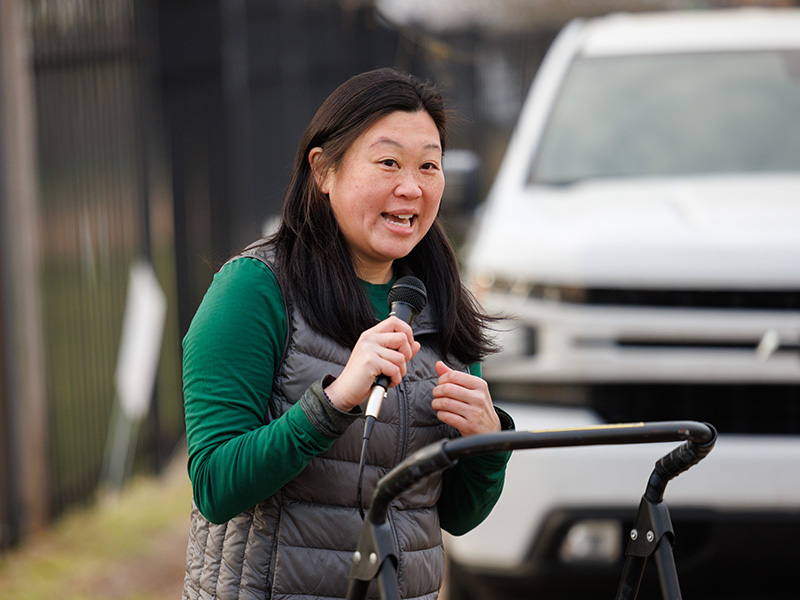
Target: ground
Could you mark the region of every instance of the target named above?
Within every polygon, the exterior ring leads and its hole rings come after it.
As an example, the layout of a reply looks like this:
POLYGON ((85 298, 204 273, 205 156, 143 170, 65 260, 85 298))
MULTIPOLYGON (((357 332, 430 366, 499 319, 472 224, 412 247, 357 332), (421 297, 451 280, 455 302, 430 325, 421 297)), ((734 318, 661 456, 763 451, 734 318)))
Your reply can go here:
POLYGON ((23 547, 0 554, 0 598, 13 600, 180 600, 188 530, 191 493, 185 467, 185 456, 178 456, 160 478, 136 478, 119 494, 105 494, 90 505, 65 515, 49 529, 34 535, 23 547))
MULTIPOLYGON (((50 528, 35 535, 22 547, 0 554, 0 600, 166 600, 180 600, 189 527, 191 489, 186 472, 186 456, 180 452, 162 476, 135 479, 119 494, 102 494, 91 506, 76 510, 60 519, 50 528)), ((442 590, 441 599, 446 600, 446 591, 442 590)))

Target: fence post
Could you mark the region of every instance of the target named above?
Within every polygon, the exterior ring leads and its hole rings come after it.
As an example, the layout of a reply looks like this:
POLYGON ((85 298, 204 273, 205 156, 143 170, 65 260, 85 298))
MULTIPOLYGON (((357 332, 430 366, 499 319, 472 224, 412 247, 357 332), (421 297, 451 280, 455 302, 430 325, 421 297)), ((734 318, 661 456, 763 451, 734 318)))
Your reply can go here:
POLYGON ((0 500, 11 542, 46 524, 48 517, 48 455, 46 378, 39 280, 39 234, 37 206, 35 135, 35 99, 33 91, 32 46, 25 16, 25 0, 3 0, 0 4, 0 279, 0 318, 2 322, 0 344, 0 370, 3 376, 0 416, 4 439, 6 481, 0 488, 7 492, 7 498, 0 500))

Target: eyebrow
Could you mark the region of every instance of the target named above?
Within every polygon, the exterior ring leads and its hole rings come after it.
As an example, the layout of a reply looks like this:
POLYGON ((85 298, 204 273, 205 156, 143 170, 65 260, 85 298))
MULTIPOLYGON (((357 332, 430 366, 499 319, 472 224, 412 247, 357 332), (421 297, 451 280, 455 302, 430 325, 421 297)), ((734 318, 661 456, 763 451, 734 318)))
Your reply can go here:
MULTIPOLYGON (((374 142, 369 146, 372 147, 382 144, 386 144, 400 148, 404 148, 402 144, 396 140, 386 137, 380 137, 374 142)), ((422 149, 429 150, 441 150, 441 146, 437 143, 431 142, 424 145, 422 149)))

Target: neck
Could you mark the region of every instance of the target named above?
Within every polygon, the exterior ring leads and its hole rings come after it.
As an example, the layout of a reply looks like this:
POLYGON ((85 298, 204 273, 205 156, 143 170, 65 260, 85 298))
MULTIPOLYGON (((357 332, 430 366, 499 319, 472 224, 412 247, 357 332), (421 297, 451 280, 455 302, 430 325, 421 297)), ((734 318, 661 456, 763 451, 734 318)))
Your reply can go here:
POLYGON ((366 268, 360 265, 356 265, 356 274, 358 278, 372 284, 385 284, 390 282, 393 274, 392 263, 387 265, 375 266, 366 268))

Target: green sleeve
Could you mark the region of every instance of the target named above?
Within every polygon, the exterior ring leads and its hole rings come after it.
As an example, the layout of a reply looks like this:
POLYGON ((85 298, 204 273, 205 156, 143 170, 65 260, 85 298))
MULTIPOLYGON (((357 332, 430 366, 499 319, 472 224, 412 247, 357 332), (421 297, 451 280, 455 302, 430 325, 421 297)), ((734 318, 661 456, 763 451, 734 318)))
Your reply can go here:
MULTIPOLYGON (((195 502, 206 518, 215 523, 224 522, 268 497, 297 475, 314 456, 326 450, 335 439, 320 431, 308 418, 302 402, 298 402, 279 419, 265 423, 275 369, 282 355, 287 326, 287 319, 281 291, 272 272, 259 260, 244 258, 229 263, 216 274, 194 318, 183 343, 184 402, 189 459, 188 466, 195 502)), ((310 402, 325 401, 320 384, 313 390, 309 387, 310 402)))
MULTIPOLYGON (((444 472, 442 494, 437 504, 442 528, 452 535, 461 535, 475 528, 488 516, 500 497, 503 488, 506 465, 512 453, 509 452, 462 458, 455 467, 444 472)), ((496 409, 500 418, 502 430, 513 430, 514 426, 513 421, 509 415, 500 409, 496 409)), ((470 374, 481 376, 480 364, 470 365, 470 374)))
POLYGON ((442 528, 452 535, 461 535, 473 529, 487 517, 500 497, 504 483, 505 467, 511 453, 502 453, 461 459, 455 467, 444 472, 442 494, 437 504, 442 528))

